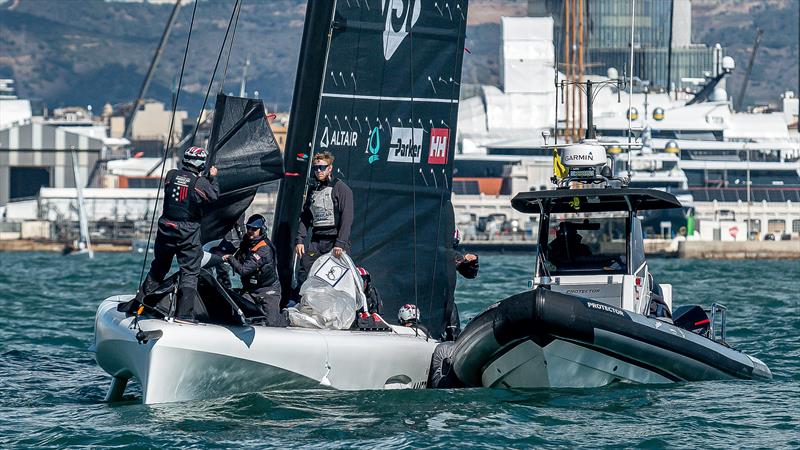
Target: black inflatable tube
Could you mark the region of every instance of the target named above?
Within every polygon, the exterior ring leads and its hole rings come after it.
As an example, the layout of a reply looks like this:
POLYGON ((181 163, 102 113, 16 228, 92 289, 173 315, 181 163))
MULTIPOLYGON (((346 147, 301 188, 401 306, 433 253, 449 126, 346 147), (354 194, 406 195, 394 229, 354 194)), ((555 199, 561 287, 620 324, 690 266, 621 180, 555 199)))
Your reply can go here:
POLYGON ((669 379, 693 381, 727 376, 748 379, 753 378, 753 367, 726 356, 723 352, 731 350, 709 340, 707 345, 702 345, 680 336, 670 334, 632 320, 628 313, 618 308, 584 298, 555 292, 541 287, 510 297, 494 305, 473 319, 458 338, 452 359, 455 372, 466 385, 481 386, 481 375, 485 367, 514 346, 514 342, 529 339, 543 347, 555 339, 563 339, 598 351, 663 375, 669 379), (615 351, 608 336, 617 336, 619 342, 630 338, 642 344, 642 350, 652 346, 659 350, 657 354, 643 350, 634 355, 615 351), (594 330, 604 330, 602 342, 605 346, 598 345, 594 330), (674 356, 664 360, 664 354, 674 356))

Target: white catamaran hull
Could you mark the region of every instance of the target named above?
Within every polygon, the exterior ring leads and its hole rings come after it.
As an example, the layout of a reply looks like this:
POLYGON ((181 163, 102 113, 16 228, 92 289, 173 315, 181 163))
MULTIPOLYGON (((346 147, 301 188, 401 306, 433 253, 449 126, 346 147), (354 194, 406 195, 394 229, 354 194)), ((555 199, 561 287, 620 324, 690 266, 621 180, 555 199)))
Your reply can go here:
POLYGON ((97 363, 114 378, 107 400, 119 399, 129 378, 135 378, 141 383, 144 403, 148 404, 218 397, 235 393, 282 389, 325 387, 343 390, 358 390, 426 387, 431 357, 437 341, 413 334, 413 330, 397 327, 394 332, 369 332, 342 330, 321 330, 300 328, 240 327, 170 322, 160 319, 141 319, 138 327, 151 337, 146 343, 138 343, 132 317, 116 310, 120 302, 130 300, 133 296, 116 296, 105 300, 98 309, 95 327, 95 347, 97 363))

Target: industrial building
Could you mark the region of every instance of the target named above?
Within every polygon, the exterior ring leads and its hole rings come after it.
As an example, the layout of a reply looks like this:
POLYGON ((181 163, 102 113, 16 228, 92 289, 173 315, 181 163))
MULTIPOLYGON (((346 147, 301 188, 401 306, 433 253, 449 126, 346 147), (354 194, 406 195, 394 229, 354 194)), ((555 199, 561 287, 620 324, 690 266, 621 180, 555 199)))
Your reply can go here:
POLYGON ((77 127, 67 127, 44 123, 27 123, 20 125, 16 125, 0 130, 0 206, 7 204, 11 200, 16 200, 37 195, 41 187, 52 187, 67 188, 76 186, 73 168, 73 164, 77 164, 79 176, 83 184, 87 182, 92 170, 106 147, 103 138, 89 136, 77 127), (72 157, 73 148, 78 161, 73 162, 72 157))

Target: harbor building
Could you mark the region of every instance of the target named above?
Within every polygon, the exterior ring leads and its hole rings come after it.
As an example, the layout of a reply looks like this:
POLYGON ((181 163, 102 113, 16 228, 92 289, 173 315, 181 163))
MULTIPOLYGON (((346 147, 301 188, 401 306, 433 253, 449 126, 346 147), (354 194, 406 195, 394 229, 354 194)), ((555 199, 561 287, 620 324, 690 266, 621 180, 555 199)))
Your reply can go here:
MULTIPOLYGON (((171 110, 165 107, 164 103, 152 100, 148 100, 137 112, 130 126, 129 137, 132 143, 132 150, 136 152, 142 151, 146 157, 162 157, 163 149, 169 141, 171 110)), ((125 124, 130 112, 130 105, 113 110, 110 105, 106 105, 105 112, 110 137, 122 138, 125 131, 125 124)), ((184 110, 176 110, 174 117, 174 122, 172 128, 172 143, 178 143, 184 134, 184 123, 189 122, 194 125, 193 121, 188 121, 188 112, 184 110)))
MULTIPOLYGON (((648 237, 676 238, 682 232, 691 240, 716 241, 778 240, 800 239, 800 139, 797 132, 799 102, 793 92, 783 93, 783 111, 763 110, 737 113, 730 102, 723 78, 736 68, 732 58, 723 57, 720 45, 710 50, 719 61, 708 73, 695 74, 709 87, 706 97, 687 90, 669 92, 635 83, 632 93, 618 89, 614 82, 623 73, 602 67, 607 76, 587 74, 561 65, 557 59, 558 20, 546 15, 547 1, 535 2, 541 8, 528 17, 504 17, 501 22, 500 78, 498 86, 473 86, 460 101, 453 187, 456 220, 466 239, 485 239, 494 235, 529 240, 539 226, 508 206, 510 199, 519 192, 549 189, 553 172, 552 151, 543 144, 574 142, 583 137, 587 111, 580 90, 555 88, 554 80, 591 80, 595 85, 592 123, 600 139, 611 142, 625 140, 630 126, 639 142, 647 142, 647 149, 635 153, 628 166, 629 154, 621 148, 608 148, 617 175, 630 178, 631 186, 659 189, 674 193, 684 208, 648 218, 643 227, 648 237)), ((582 3, 595 7, 611 3, 601 0, 582 3)), ((650 36, 652 45, 660 45, 657 37, 650 36)), ((676 8, 691 5, 675 0, 676 8)), ((681 31, 688 37, 688 24, 681 31)), ((640 77, 635 65, 634 76, 640 77)))
POLYGON ((71 128, 45 123, 28 123, 23 125, 16 125, 0 130, 0 206, 7 204, 11 200, 17 200, 28 197, 36 197, 41 187, 75 188, 73 164, 77 164, 79 176, 85 185, 92 170, 106 147, 102 138, 91 137, 71 128), (71 153, 73 148, 78 160, 73 163, 71 153))
MULTIPOLYGON (((704 73, 714 71, 714 50, 705 45, 691 42, 692 10, 691 0, 644 0, 636 3, 634 26, 634 76, 649 81, 652 87, 667 88, 669 84, 678 89, 694 85, 689 79, 702 78, 704 73)), ((554 21, 555 47, 557 60, 563 64, 565 60, 565 43, 566 33, 580 33, 583 37, 582 51, 584 56, 582 71, 587 75, 606 75, 608 68, 616 68, 620 75, 630 70, 631 4, 630 0, 528 0, 529 17, 552 17, 554 21)))

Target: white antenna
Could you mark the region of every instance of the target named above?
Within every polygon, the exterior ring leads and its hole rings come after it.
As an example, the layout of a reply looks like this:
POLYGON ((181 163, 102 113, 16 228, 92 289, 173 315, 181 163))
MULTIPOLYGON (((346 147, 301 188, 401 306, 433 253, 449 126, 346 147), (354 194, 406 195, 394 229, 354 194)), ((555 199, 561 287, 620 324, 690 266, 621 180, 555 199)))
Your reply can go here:
MULTIPOLYGON (((631 144, 632 132, 632 96, 633 74, 634 43, 635 4, 635 0, 631 0, 631 27, 630 50, 630 61, 629 84, 629 106, 627 114, 628 118, 628 143, 631 144)), ((628 152, 628 178, 631 179, 631 148, 629 145, 628 152)))

